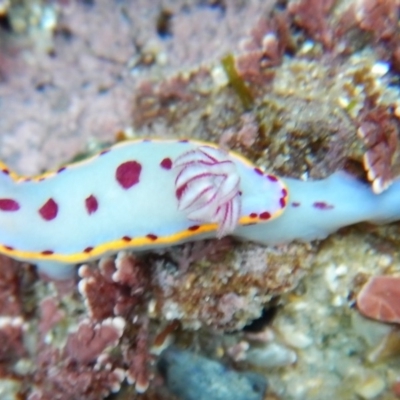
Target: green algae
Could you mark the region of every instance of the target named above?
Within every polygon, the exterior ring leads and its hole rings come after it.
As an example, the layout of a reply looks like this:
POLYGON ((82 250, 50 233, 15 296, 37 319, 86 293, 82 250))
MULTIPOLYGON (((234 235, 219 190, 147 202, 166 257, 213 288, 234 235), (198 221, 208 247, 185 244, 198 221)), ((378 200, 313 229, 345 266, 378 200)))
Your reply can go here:
POLYGON ((242 104, 246 111, 248 111, 252 108, 254 104, 254 100, 249 88, 247 86, 244 81, 239 75, 235 67, 235 58, 231 53, 222 58, 221 63, 228 78, 229 83, 232 87, 239 98, 242 104))

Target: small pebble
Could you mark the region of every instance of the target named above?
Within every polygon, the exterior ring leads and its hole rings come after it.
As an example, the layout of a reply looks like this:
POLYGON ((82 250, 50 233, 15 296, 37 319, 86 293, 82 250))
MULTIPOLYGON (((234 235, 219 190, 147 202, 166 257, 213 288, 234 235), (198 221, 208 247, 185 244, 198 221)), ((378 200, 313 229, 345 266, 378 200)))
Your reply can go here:
POLYGON ((356 393, 364 399, 372 399, 378 396, 385 388, 385 383, 383 379, 378 376, 370 376, 359 384, 355 388, 356 393))
POLYGON ((387 62, 382 61, 378 61, 372 66, 371 70, 372 74, 373 74, 379 77, 383 76, 390 71, 390 64, 387 62))
POLYGON ((249 364, 261 367, 277 367, 291 365, 297 360, 297 356, 295 352, 278 343, 273 342, 269 343, 262 347, 254 347, 248 350, 246 354, 246 360, 249 364))

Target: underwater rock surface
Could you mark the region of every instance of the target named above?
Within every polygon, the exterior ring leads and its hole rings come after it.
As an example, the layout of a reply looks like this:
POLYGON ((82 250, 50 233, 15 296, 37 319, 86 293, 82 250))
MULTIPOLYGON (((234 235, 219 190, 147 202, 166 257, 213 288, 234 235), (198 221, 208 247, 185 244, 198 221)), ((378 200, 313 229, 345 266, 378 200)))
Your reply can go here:
POLYGON ((255 373, 241 373, 228 369, 223 365, 218 362, 190 352, 181 350, 174 347, 170 347, 163 351, 158 362, 158 369, 165 379, 167 386, 172 393, 182 400, 263 400, 267 387, 267 383, 263 376, 255 373))

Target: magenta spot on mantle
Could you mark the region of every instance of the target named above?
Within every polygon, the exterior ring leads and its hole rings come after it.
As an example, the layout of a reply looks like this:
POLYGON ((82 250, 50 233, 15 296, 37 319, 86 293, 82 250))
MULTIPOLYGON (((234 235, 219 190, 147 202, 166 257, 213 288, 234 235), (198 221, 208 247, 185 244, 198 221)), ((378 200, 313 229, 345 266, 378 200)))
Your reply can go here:
POLYGON ((254 168, 254 171, 259 175, 263 175, 263 171, 262 170, 258 168, 254 168))
POLYGON ((172 160, 169 158, 165 158, 161 161, 160 165, 163 169, 170 170, 172 167, 172 160))
POLYGON ((5 211, 16 211, 20 209, 20 206, 18 202, 12 199, 8 199, 6 198, 4 199, 0 199, 0 210, 5 211))
POLYGON ((267 220, 271 218, 271 214, 269 212, 265 211, 265 212, 260 213, 260 219, 265 220, 267 220))
POLYGON ((273 182, 277 182, 278 180, 278 178, 273 175, 267 175, 267 179, 273 182))
POLYGON ((52 220, 57 216, 58 212, 58 206, 56 202, 51 198, 47 200, 47 202, 39 209, 39 213, 42 217, 44 219, 48 221, 52 220))
POLYGON ((66 170, 68 168, 64 167, 62 167, 58 169, 57 172, 58 173, 60 173, 66 170))
POLYGON ((50 255, 54 254, 54 251, 50 250, 45 250, 40 253, 43 255, 50 255))
POLYGON ((158 236, 153 234, 147 234, 146 237, 151 240, 154 241, 158 239, 158 236))
POLYGON ((11 172, 7 169, 6 168, 2 169, 2 171, 4 174, 9 175, 10 173, 11 172))
POLYGON ((130 188, 139 182, 142 167, 138 162, 134 161, 128 161, 119 165, 116 171, 116 179, 121 186, 125 189, 129 189, 130 188))
POLYGON ((14 249, 14 248, 10 246, 4 245, 4 247, 6 250, 13 251, 14 249))
POLYGON ((299 207, 300 205, 300 203, 298 202, 293 202, 290 204, 294 207, 299 207))
POLYGON ((314 202, 313 205, 314 208, 321 210, 330 210, 334 208, 334 206, 324 202, 314 202))
POLYGON ((93 249, 93 247, 90 247, 90 246, 86 248, 82 251, 85 253, 90 253, 93 249))
POLYGON ((85 199, 85 204, 87 211, 89 215, 97 211, 98 207, 98 202, 95 196, 91 195, 85 199))
POLYGON ((124 236, 123 235, 122 240, 126 242, 130 242, 132 239, 132 238, 128 236, 124 236))
POLYGON ((199 229, 201 227, 198 225, 195 225, 191 226, 187 229, 190 231, 195 231, 199 229))
POLYGON ((251 218, 257 218, 258 214, 256 213, 252 213, 248 216, 251 218))
POLYGON ((286 206, 286 202, 285 198, 281 198, 279 201, 279 203, 282 209, 283 208, 286 206))

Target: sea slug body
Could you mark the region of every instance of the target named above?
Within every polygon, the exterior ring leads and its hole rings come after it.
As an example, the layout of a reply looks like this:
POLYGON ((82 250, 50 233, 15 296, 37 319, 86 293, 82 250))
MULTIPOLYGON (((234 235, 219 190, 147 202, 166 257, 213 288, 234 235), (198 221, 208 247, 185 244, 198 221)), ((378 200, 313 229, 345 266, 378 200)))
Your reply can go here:
POLYGON ((0 252, 14 258, 49 267, 48 273, 54 264, 69 265, 88 261, 124 249, 142 250, 172 245, 199 238, 221 236, 232 232, 237 225, 253 224, 280 216, 286 203, 287 191, 282 181, 272 175, 264 174, 241 156, 221 151, 214 145, 197 142, 164 140, 139 140, 120 143, 85 161, 63 167, 56 171, 30 178, 20 177, 1 164, 0 185, 0 252))
POLYGON ((228 234, 265 244, 277 244, 295 240, 311 240, 324 237, 343 226, 362 221, 383 222, 399 219, 400 183, 395 181, 388 190, 377 196, 368 186, 344 173, 337 173, 324 180, 313 182, 285 179, 264 172, 236 153, 222 151, 216 145, 194 141, 162 140, 137 140, 120 143, 84 161, 63 167, 58 170, 30 178, 18 176, 0 163, 0 252, 16 259, 35 263, 48 274, 61 279, 71 273, 71 265, 88 261, 123 249, 142 250, 169 246, 193 240, 223 236, 228 234))

